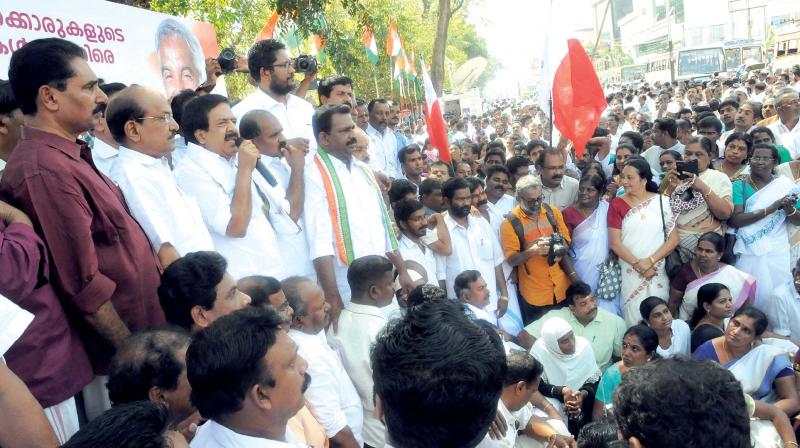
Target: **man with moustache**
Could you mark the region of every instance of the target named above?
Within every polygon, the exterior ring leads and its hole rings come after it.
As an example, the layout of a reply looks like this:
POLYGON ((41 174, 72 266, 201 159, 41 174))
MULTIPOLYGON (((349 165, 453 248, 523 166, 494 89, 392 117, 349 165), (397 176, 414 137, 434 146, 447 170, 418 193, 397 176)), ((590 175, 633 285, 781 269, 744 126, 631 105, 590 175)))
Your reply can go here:
POLYGON ((541 180, 541 189, 543 194, 544 202, 562 210, 576 202, 579 184, 579 181, 569 176, 565 176, 565 157, 563 152, 559 148, 548 147, 541 152, 536 163, 536 169, 540 176, 541 180))
POLYGON ((474 269, 479 271, 493 293, 490 298, 491 302, 487 309, 499 320, 505 313, 508 306, 508 294, 502 268, 503 254, 497 236, 485 219, 471 215, 472 199, 468 182, 462 178, 453 178, 444 183, 443 192, 448 208, 448 213, 444 220, 451 236, 452 254, 445 258, 445 280, 448 297, 455 297, 454 284, 456 276, 467 269, 474 269))
POLYGON ((255 43, 248 53, 248 66, 251 78, 257 83, 257 90, 233 107, 233 113, 239 121, 248 111, 256 109, 266 110, 276 117, 281 125, 284 135, 287 139, 304 138, 308 140, 312 149, 316 146, 311 126, 311 118, 314 112, 313 106, 302 98, 290 93, 297 87, 294 80, 295 68, 289 52, 284 44, 274 39, 267 39, 255 43))
POLYGON ((495 165, 486 169, 486 194, 488 201, 488 208, 493 221, 495 220, 499 222, 513 209, 516 203, 513 197, 507 194, 511 186, 511 174, 505 166, 499 165, 495 165))
POLYGON ((112 165, 109 176, 121 189, 130 210, 147 235, 163 266, 166 267, 178 258, 190 252, 214 250, 211 237, 203 221, 197 201, 181 191, 176 182, 167 157, 174 149, 178 125, 173 119, 170 107, 162 93, 139 86, 133 86, 120 91, 106 108, 106 123, 115 141, 120 142, 119 155, 112 165))
POLYGON ((720 136, 720 141, 725 142, 730 135, 734 132, 749 133, 753 128, 755 121, 756 107, 751 101, 746 101, 741 103, 740 103, 734 119, 734 128, 727 131, 720 136))
POLYGON ((387 100, 380 98, 369 102, 368 107, 369 121, 366 131, 372 140, 370 159, 371 167, 374 171, 382 173, 391 178, 398 178, 402 176, 397 155, 398 150, 396 137, 389 127, 390 110, 390 106, 387 100))
POLYGON ((283 328, 284 318, 272 309, 249 307, 222 317, 194 336, 187 350, 186 359, 187 378, 191 386, 191 401, 208 421, 199 428, 192 442, 192 448, 244 448, 294 446, 295 439, 287 430, 287 423, 304 405, 304 394, 312 380, 307 370, 308 362, 298 353, 297 346, 283 328))
POLYGON ((159 263, 144 232, 127 210, 120 190, 95 167, 88 145, 77 137, 94 125, 93 111, 97 105, 106 101, 106 95, 98 88, 98 79, 88 64, 84 50, 70 41, 54 38, 30 41, 12 55, 9 65, 9 77, 15 99, 25 117, 21 138, 6 167, 0 185, 3 197, 27 214, 40 237, 44 240, 53 267, 51 280, 57 295, 81 336, 97 377, 84 391, 84 404, 91 419, 110 406, 103 383, 114 348, 133 331, 148 329, 163 323, 164 317, 155 294, 159 281, 159 263))
POLYGON ((331 319, 331 307, 327 302, 322 289, 315 283, 304 277, 290 277, 282 282, 282 288, 294 312, 289 335, 297 345, 297 355, 308 362, 308 374, 314 379, 304 394, 313 414, 325 429, 332 446, 354 448, 363 446, 363 410, 360 398, 339 357, 327 343, 324 331, 331 319))
POLYGON ((444 223, 444 219, 440 213, 434 213, 429 216, 425 215, 425 208, 422 203, 416 200, 408 200, 404 199, 394 204, 393 210, 396 224, 401 233, 398 239, 399 250, 405 261, 414 261, 422 266, 426 272, 427 283, 436 286, 444 287, 445 277, 442 262, 442 257, 429 247, 431 237, 437 235, 427 228, 432 223, 436 225, 437 231, 446 232, 446 227, 444 223))
POLYGON ((279 251, 275 232, 265 212, 265 203, 257 192, 253 172, 260 152, 252 142, 247 140, 237 147, 238 133, 236 127, 237 121, 225 97, 212 94, 195 98, 186 103, 182 117, 181 130, 188 143, 186 154, 174 173, 179 187, 198 202, 203 220, 211 235, 214 247, 229 263, 228 269, 235 279, 251 275, 267 275, 282 279, 286 274, 286 266, 279 251))
POLYGON ((286 272, 297 275, 314 276, 314 270, 310 259, 303 218, 305 157, 309 149, 309 142, 303 138, 285 139, 280 121, 269 112, 262 110, 253 110, 246 113, 239 124, 241 137, 252 141, 259 150, 260 160, 277 183, 273 187, 260 173, 253 176, 255 191, 261 198, 267 209, 269 220, 278 236, 278 245, 282 253, 293 255, 284 259, 287 265, 286 272))
POLYGON ((402 257, 397 249, 397 242, 378 181, 368 166, 352 157, 356 142, 354 133, 355 125, 350 114, 350 107, 346 105, 326 105, 317 109, 313 118, 313 125, 318 144, 318 150, 305 170, 305 213, 311 257, 319 281, 332 308, 334 327, 344 303, 350 299, 350 292, 347 280, 347 269, 352 260, 368 255, 384 255, 392 261, 399 273, 400 284, 406 289, 411 285, 402 257))

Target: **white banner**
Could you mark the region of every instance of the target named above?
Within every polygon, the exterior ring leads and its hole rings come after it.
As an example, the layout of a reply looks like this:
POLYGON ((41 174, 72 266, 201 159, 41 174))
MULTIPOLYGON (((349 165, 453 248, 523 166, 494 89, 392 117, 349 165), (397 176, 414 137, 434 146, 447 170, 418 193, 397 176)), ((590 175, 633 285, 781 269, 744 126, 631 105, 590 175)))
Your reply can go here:
POLYGON ((214 27, 210 24, 100 0, 3 0, 0 4, 0 78, 6 79, 11 54, 29 41, 40 38, 55 37, 71 40, 86 51, 90 65, 98 76, 108 82, 134 83, 159 89, 169 96, 184 88, 195 88, 205 81, 205 58, 217 56, 219 51, 214 27))

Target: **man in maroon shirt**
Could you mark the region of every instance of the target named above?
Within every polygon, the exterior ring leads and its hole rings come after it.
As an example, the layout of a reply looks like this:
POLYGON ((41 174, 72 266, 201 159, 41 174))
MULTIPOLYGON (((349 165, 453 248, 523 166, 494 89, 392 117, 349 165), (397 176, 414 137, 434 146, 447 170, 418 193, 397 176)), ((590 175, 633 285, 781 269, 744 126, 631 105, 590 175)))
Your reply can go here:
POLYGON ((33 230, 31 222, 24 213, 0 200, 0 293, 33 315, 34 319, 22 335, 5 354, 5 359, 9 367, 26 385, 45 411, 60 442, 65 443, 80 427, 74 396, 94 378, 90 362, 75 330, 70 327, 61 304, 47 281, 49 267, 43 243, 33 230))
MULTIPOLYGON (((97 77, 87 63, 84 50, 70 41, 54 38, 32 40, 12 55, 9 67, 9 76, 14 95, 25 117, 21 139, 9 160, 0 185, 0 193, 29 216, 37 232, 43 239, 50 255, 53 285, 68 314, 72 315, 97 375, 105 375, 115 347, 133 331, 154 327, 165 320, 155 292, 159 283, 159 263, 142 229, 129 213, 118 188, 94 166, 89 147, 77 136, 93 126, 93 109, 107 99, 98 86, 97 77)), ((93 399, 85 399, 88 412, 93 399)))

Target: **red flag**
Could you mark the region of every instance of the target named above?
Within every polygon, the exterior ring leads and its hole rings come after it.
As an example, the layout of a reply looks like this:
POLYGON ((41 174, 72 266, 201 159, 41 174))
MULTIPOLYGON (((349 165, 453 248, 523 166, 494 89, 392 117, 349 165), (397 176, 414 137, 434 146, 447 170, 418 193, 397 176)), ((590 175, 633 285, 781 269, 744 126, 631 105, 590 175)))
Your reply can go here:
POLYGON ((255 38, 255 42, 259 42, 259 41, 273 38, 275 28, 277 24, 278 20, 280 16, 276 10, 262 29, 255 38))
POLYGON ((440 101, 436 94, 427 70, 423 61, 420 61, 422 70, 423 82, 425 89, 425 116, 428 135, 431 145, 438 150, 441 162, 450 163, 451 161, 447 136, 447 131, 443 117, 443 109, 440 101))

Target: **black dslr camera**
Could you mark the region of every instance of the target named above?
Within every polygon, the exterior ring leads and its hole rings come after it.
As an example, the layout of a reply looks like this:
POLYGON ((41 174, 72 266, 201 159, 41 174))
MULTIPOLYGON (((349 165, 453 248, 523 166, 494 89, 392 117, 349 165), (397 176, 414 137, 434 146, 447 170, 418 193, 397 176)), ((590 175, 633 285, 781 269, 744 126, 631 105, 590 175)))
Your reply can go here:
POLYGON ((312 73, 317 71, 318 63, 316 59, 310 55, 299 55, 294 62, 294 68, 296 72, 301 73, 312 73))
POLYGON ((556 259, 565 256, 567 252, 568 247, 563 236, 559 233, 553 233, 549 238, 549 249, 547 257, 548 266, 552 266, 556 263, 556 259))
POLYGON ((217 59, 223 74, 227 74, 232 72, 236 70, 237 66, 237 56, 233 48, 224 48, 220 53, 217 59))

